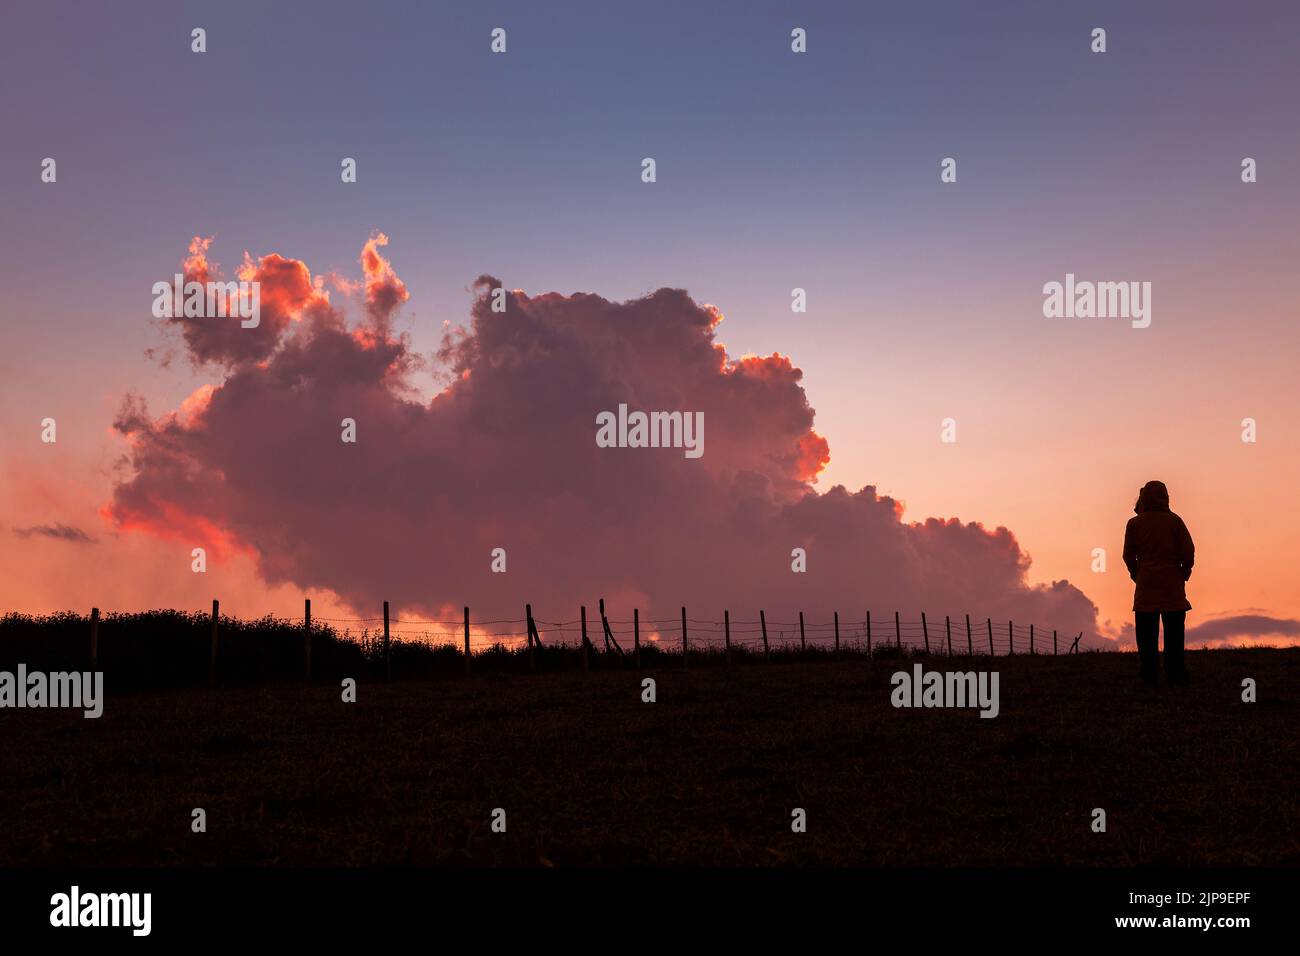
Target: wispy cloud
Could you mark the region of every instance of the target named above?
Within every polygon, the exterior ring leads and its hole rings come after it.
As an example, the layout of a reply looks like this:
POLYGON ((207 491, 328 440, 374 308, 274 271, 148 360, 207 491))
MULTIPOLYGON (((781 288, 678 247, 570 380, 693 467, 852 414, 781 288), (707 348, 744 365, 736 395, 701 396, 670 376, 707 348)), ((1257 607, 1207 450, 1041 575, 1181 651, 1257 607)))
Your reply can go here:
POLYGON ((27 539, 36 536, 83 544, 94 543, 98 540, 79 528, 73 526, 57 524, 38 525, 26 528, 14 528, 14 532, 19 538, 27 539))

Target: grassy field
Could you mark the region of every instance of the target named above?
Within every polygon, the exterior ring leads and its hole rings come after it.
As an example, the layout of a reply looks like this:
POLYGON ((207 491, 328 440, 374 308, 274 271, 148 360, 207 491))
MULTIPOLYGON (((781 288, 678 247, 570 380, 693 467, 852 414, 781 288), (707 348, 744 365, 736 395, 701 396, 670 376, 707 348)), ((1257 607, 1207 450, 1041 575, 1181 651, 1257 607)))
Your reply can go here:
POLYGON ((98 721, 67 711, 0 710, 1 865, 717 864, 955 864, 1300 864, 1300 650, 1227 650, 1190 653, 1191 687, 1140 687, 1131 654, 999 658, 1001 715, 992 721, 966 711, 893 709, 889 675, 911 660, 825 660, 667 669, 518 674, 360 682, 358 703, 342 704, 338 685, 281 683, 110 696, 98 721), (641 703, 640 676, 658 680, 658 703, 641 703), (507 833, 492 833, 489 817, 496 806, 507 812, 507 833), (1258 681, 1259 703, 1240 701, 1244 677, 1258 681), (190 832, 193 807, 207 810, 207 833, 190 832), (807 812, 807 833, 791 833, 791 810, 807 812), (1107 832, 1089 829, 1095 807, 1107 811, 1107 832))

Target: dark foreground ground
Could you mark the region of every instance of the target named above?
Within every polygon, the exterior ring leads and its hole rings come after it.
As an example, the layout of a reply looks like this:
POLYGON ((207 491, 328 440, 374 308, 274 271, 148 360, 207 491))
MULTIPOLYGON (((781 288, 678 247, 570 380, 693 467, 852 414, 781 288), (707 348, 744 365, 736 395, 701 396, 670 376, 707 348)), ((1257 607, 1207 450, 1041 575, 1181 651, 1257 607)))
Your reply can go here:
POLYGON ((407 864, 883 864, 1250 865, 1300 863, 1300 651, 1242 650, 1191 653, 1192 687, 1137 687, 1131 654, 999 658, 1002 715, 989 721, 970 711, 893 709, 889 676, 911 661, 825 660, 670 670, 454 677, 360 684, 358 703, 343 705, 337 685, 281 684, 110 697, 98 721, 65 711, 0 710, 0 865, 407 864), (658 680, 658 703, 641 703, 640 676, 658 680), (1241 702, 1241 680, 1257 680, 1259 703, 1241 702), (206 809, 207 833, 191 833, 191 809, 206 809), (807 812, 807 833, 791 833, 791 810, 807 812), (491 832, 492 810, 506 810, 507 833, 491 832), (1094 807, 1107 811, 1106 833, 1090 829, 1094 807))

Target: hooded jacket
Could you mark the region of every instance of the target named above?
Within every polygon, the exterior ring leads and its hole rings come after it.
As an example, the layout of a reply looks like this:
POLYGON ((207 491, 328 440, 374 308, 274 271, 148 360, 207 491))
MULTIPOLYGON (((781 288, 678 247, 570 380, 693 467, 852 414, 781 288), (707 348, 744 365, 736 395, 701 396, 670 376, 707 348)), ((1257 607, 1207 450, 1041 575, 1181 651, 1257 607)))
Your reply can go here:
POLYGON ((1123 551, 1123 559, 1136 586, 1133 608, 1134 612, 1181 611, 1191 610, 1191 606, 1186 597, 1184 584, 1190 577, 1194 562, 1194 543, 1186 526, 1178 515, 1170 511, 1168 491, 1162 482, 1152 480, 1142 487, 1134 509, 1137 514, 1127 522, 1123 551))

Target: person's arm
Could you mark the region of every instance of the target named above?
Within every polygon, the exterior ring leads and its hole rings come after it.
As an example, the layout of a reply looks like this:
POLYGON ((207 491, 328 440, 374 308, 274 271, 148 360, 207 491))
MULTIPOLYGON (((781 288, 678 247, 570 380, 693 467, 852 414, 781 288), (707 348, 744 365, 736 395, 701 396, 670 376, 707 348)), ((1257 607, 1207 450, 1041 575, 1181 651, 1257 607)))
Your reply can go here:
POLYGON ((1180 558, 1180 563, 1185 581, 1190 579, 1194 563, 1195 552, 1194 543, 1185 523, 1179 518, 1180 530, 1179 538, 1180 558))
POLYGON ((1135 538, 1133 526, 1134 519, 1130 519, 1126 526, 1123 549, 1123 560, 1128 570, 1131 579, 1136 580, 1138 567, 1135 538))

